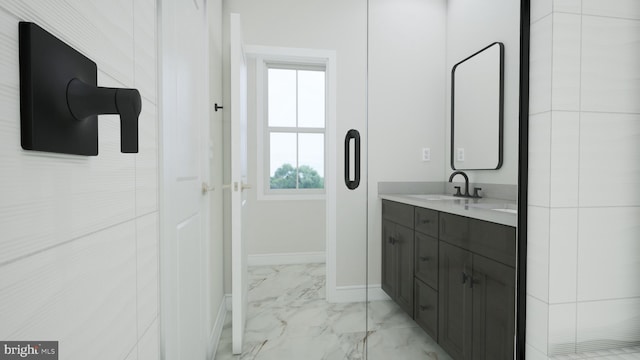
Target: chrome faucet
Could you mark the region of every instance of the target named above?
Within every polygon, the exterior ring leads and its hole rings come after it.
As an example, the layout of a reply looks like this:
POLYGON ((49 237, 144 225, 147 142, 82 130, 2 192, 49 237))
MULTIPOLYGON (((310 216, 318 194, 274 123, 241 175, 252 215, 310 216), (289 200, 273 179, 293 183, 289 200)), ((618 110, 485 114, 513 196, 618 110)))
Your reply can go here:
POLYGON ((461 193, 460 188, 459 186, 454 186, 457 190, 454 196, 461 197, 478 198, 482 198, 479 194, 479 190, 481 190, 481 188, 474 188, 474 194, 472 195, 469 194, 469 180, 467 174, 462 171, 456 171, 451 174, 449 178, 449 182, 452 182, 454 177, 457 175, 461 175, 464 177, 465 183, 465 187, 464 194, 461 193))

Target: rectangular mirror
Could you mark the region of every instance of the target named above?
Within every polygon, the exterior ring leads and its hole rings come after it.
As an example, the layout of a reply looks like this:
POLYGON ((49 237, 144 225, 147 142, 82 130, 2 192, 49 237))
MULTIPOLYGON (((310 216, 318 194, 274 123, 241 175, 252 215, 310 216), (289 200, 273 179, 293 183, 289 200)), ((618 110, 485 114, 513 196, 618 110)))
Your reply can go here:
POLYGON ((503 111, 504 45, 499 42, 495 42, 458 63, 452 68, 451 129, 451 165, 453 170, 471 170, 498 169, 502 166, 503 134, 503 111))

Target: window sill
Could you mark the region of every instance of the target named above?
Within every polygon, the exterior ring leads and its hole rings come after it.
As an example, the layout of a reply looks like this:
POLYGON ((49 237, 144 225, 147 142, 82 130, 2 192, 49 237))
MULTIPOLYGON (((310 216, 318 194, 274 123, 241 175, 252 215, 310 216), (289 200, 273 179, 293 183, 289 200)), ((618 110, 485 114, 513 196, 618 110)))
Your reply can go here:
POLYGON ((259 193, 257 199, 259 201, 314 201, 325 200, 326 196, 325 194, 269 194, 259 193))

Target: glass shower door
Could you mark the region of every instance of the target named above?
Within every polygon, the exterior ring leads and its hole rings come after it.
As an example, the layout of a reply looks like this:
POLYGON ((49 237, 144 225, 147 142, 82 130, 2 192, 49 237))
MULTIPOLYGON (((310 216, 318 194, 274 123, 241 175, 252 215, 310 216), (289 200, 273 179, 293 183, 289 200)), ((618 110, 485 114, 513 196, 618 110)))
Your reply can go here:
MULTIPOLYGON (((242 357, 300 359, 313 354, 326 359, 364 359, 364 340, 366 332, 366 241, 367 237, 366 170, 366 1, 316 0, 304 1, 274 0, 268 1, 234 0, 223 2, 224 22, 231 13, 241 14, 247 66, 248 110, 248 182, 254 186, 246 191, 246 220, 243 213, 243 232, 246 236, 249 291, 242 357), (345 152, 345 135, 351 128, 360 132, 360 163, 356 163, 355 151, 357 138, 353 132, 348 145, 354 152, 345 152), (347 186, 343 172, 347 164, 349 168, 347 186), (360 165, 360 180, 358 185, 355 165, 360 165), (310 86, 324 80, 324 86, 310 86)), ((223 126, 230 126, 226 118, 223 126)))
MULTIPOLYGON (((366 350, 368 359, 515 359, 517 285, 517 210, 518 197, 521 66, 520 30, 521 4, 517 1, 434 0, 415 2, 401 2, 389 0, 368 0, 368 85, 367 148, 367 274, 367 329, 366 350), (505 86, 500 95, 503 101, 499 133, 502 143, 490 144, 502 151, 503 161, 497 168, 463 170, 470 185, 470 197, 453 197, 455 185, 465 191, 465 183, 458 183, 463 177, 450 178, 455 170, 465 166, 451 160, 465 161, 464 149, 453 149, 452 111, 453 101, 452 71, 455 65, 495 42, 503 44, 504 50, 500 79, 505 86), (500 242, 506 253, 497 255, 475 247, 485 237, 500 242), (448 205, 482 210, 470 215, 447 209, 448 205), (482 313, 495 320, 497 326, 482 324, 482 313), (461 239, 479 241, 470 247, 461 239), (483 292, 488 283, 500 285, 483 292), (482 199, 472 197, 475 186, 482 199)), ((485 129, 471 122, 465 126, 473 133, 485 129)), ((467 159, 480 153, 475 151, 466 155, 467 159)), ((487 104, 473 104, 479 108, 487 104)))

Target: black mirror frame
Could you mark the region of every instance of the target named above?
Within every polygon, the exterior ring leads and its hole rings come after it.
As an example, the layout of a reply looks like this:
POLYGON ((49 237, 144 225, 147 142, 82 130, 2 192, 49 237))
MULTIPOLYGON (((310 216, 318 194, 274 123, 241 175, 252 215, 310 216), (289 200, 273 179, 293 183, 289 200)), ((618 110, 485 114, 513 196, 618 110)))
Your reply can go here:
POLYGON ((503 159, 503 155, 504 109, 504 44, 500 42, 494 42, 471 55, 457 63, 452 67, 451 74, 451 112, 450 120, 451 134, 450 165, 453 170, 496 170, 502 167, 503 159), (455 111, 454 112, 455 106, 455 72, 457 67, 495 45, 499 45, 499 99, 498 130, 498 161, 495 168, 456 168, 455 165, 455 111))

